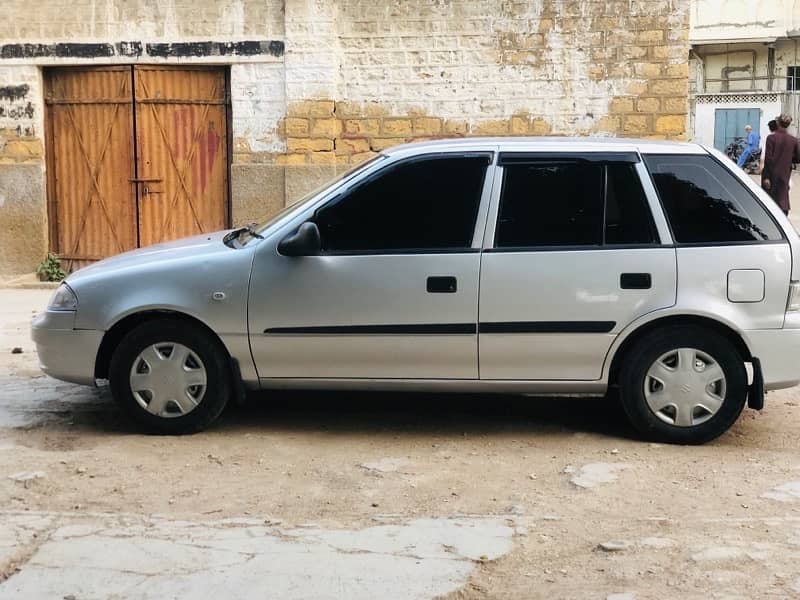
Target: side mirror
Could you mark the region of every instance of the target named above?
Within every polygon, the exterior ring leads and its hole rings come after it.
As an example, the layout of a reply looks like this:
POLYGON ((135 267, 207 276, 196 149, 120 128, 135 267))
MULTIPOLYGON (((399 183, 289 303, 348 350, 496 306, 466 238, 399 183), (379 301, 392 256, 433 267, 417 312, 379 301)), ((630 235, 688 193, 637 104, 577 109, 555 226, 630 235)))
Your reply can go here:
POLYGON ((287 236, 278 243, 277 250, 281 255, 293 257, 318 255, 321 251, 321 238, 319 230, 315 223, 309 221, 302 224, 297 231, 287 236))

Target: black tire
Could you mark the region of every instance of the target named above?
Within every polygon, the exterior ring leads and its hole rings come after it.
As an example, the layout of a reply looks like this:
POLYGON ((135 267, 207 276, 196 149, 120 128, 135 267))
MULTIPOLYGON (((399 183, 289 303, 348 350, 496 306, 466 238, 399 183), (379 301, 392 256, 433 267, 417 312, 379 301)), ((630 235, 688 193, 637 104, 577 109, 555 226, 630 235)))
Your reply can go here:
POLYGON ((647 439, 655 441, 680 444, 703 444, 716 438, 729 429, 738 418, 746 402, 747 396, 747 374, 743 359, 730 341, 712 330, 700 327, 676 326, 654 331, 635 343, 624 356, 619 379, 622 405, 632 425, 647 439), (718 410, 710 419, 697 425, 679 426, 665 422, 648 405, 645 395, 645 378, 650 367, 665 353, 684 347, 697 349, 713 358, 725 374, 726 388, 722 404, 718 410))
POLYGON ((180 435, 193 433, 203 430, 216 420, 226 406, 231 394, 231 371, 227 352, 220 342, 199 326, 186 321, 175 319, 156 319, 139 325, 124 337, 112 355, 109 372, 110 386, 113 397, 123 410, 149 433, 180 435), (176 343, 184 345, 199 357, 206 372, 205 390, 196 407, 180 416, 164 417, 148 412, 135 398, 130 384, 131 370, 140 353, 150 345, 176 343))

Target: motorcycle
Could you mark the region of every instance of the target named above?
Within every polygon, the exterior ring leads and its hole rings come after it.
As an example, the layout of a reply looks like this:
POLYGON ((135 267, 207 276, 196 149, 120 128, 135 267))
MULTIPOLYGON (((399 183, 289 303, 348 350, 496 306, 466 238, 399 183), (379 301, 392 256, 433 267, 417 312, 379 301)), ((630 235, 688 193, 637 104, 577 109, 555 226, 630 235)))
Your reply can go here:
MULTIPOLYGON (((746 143, 744 138, 740 137, 735 137, 733 141, 726 146, 725 153, 733 162, 738 162, 739 158, 746 148, 746 143)), ((760 166, 760 161, 762 150, 759 148, 752 152, 743 166, 743 170, 750 174, 757 174, 760 166)))

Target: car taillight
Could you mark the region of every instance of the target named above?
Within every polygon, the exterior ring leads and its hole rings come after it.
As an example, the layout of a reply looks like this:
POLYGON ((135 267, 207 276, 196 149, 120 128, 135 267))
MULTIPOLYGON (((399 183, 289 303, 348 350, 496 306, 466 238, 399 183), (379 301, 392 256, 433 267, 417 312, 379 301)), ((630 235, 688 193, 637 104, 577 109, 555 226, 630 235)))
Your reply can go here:
POLYGON ((789 292, 787 306, 786 311, 791 312, 800 311, 800 282, 791 282, 789 292))

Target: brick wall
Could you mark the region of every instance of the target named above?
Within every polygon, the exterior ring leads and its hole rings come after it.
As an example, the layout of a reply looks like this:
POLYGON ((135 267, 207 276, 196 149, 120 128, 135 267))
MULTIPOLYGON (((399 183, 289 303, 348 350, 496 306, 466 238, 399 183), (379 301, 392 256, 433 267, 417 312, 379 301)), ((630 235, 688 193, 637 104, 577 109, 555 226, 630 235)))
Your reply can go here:
MULTIPOLYGON (((316 80, 329 83, 313 87, 318 94, 290 95, 285 126, 287 153, 277 159, 282 164, 346 164, 398 143, 439 137, 473 135, 610 135, 680 139, 685 135, 687 112, 688 3, 682 1, 648 0, 598 2, 582 1, 523 2, 476 0, 441 2, 414 0, 401 3, 340 0, 317 31, 330 47, 328 57, 338 55, 335 65, 315 64, 316 80), (328 67, 337 77, 324 77, 328 67), (335 28, 335 38, 324 27, 335 28)), ((310 48, 295 47, 294 53, 314 58, 318 38, 298 40, 310 48)))
MULTIPOLYGON (((23 167, 43 169, 48 148, 44 145, 41 69, 45 66, 148 63, 230 65, 232 129, 232 212, 235 223, 264 218, 337 172, 390 146, 413 140, 472 135, 590 135, 683 138, 686 132, 689 0, 402 0, 73 0, 69 3, 5 0, 5 19, 0 22, 0 170, 0 248, 9 244, 5 217, 19 196, 1 182, 15 180, 23 167)), ((0 253, 0 272, 30 270, 46 251, 46 205, 43 184, 26 195, 25 206, 34 230, 41 229, 35 258, 7 260, 0 253)))

